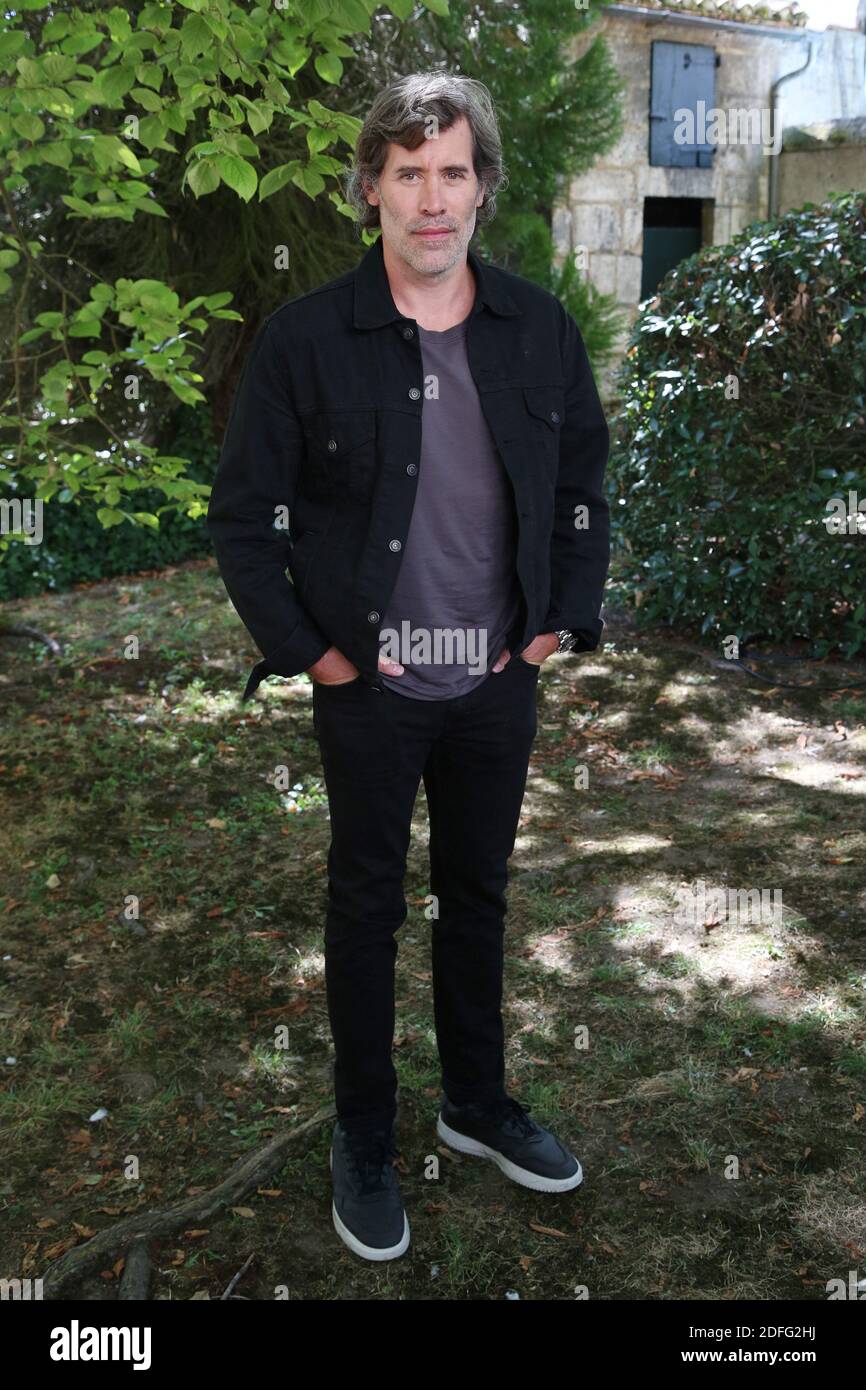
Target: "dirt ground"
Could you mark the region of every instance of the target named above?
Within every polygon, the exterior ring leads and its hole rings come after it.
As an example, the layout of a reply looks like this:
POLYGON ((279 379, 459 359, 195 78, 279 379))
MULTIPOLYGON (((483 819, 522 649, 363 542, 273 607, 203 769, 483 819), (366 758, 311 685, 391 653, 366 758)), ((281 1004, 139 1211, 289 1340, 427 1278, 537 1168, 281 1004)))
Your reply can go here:
MULTIPOLYGON (((58 659, 30 640, 0 641, 2 876, 0 883, 0 1023, 2 1027, 0 1276, 42 1278, 61 1255, 127 1215, 169 1206, 218 1182, 238 1159, 319 1112, 324 1117, 271 1181, 204 1223, 154 1243, 151 1298, 217 1298, 252 1254, 236 1293, 250 1299, 826 1299, 827 1280, 863 1276, 866 1257, 866 819, 866 691, 790 690, 755 679, 671 631, 640 628, 614 611, 597 652, 549 659, 539 677, 539 727, 510 879, 505 955, 508 1089, 573 1147, 586 1171, 582 1187, 558 1197, 513 1185, 493 1165, 451 1153, 435 1137, 439 1081, 429 965, 425 797, 419 790, 406 886, 409 913, 398 939, 399 1172, 413 1239, 406 1257, 379 1267, 356 1259, 335 1236, 330 1217, 331 1054, 321 954, 329 822, 306 677, 269 682, 246 708, 238 699, 255 654, 210 560, 2 606, 2 621, 33 624, 64 644, 58 659)), ((124 1267, 121 1255, 85 1278, 70 1297, 113 1299, 124 1267)), ((815 679, 838 685, 843 670, 825 663, 815 679)), ((808 680, 810 667, 784 667, 784 681, 808 680)))

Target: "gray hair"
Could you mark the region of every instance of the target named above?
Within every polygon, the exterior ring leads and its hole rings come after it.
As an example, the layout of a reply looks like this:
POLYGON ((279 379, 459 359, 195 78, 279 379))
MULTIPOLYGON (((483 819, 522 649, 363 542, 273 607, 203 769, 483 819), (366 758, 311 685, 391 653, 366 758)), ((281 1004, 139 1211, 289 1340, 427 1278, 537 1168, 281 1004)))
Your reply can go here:
POLYGON ((448 130, 462 115, 467 118, 472 134, 474 171, 484 187, 484 198, 477 211, 476 226, 492 220, 496 211, 496 193, 508 183, 502 159, 501 137, 489 89, 477 79, 435 71, 409 74, 380 92, 372 103, 357 140, 352 168, 346 181, 345 199, 354 209, 361 229, 380 226, 379 208, 368 203, 365 194, 371 187, 375 189, 385 163, 388 143, 393 142, 412 150, 417 149, 427 136, 427 129, 432 117, 440 130, 448 130))

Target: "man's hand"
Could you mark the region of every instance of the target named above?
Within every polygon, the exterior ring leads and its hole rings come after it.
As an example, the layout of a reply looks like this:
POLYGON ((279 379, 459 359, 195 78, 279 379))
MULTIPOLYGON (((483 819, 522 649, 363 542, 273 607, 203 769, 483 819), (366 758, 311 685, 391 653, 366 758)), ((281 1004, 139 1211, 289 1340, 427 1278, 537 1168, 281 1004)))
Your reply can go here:
MULTIPOLYGON (((336 646, 332 646, 307 672, 317 684, 342 684, 356 679, 359 674, 358 668, 343 655, 336 646)), ((558 649, 559 643, 558 633, 538 635, 517 657, 529 664, 541 665, 550 654, 558 649)), ((378 661, 378 670, 392 676, 401 675, 405 669, 402 665, 380 654, 378 661)), ((507 645, 502 651, 492 669, 497 673, 504 669, 512 655, 507 645)))
POLYGON ((331 646, 318 661, 309 668, 307 672, 315 683, 326 685, 335 685, 349 682, 359 676, 359 671, 339 650, 336 646, 331 646))
MULTIPOLYGON (((546 658, 559 648, 559 637, 557 633, 539 634, 522 652, 517 654, 517 659, 525 660, 529 664, 541 665, 546 658)), ((496 673, 504 669, 510 659, 514 659, 507 646, 502 651, 492 669, 496 673)))
MULTIPOLYGON (((316 683, 332 685, 347 683, 358 677, 360 671, 339 650, 336 646, 332 646, 307 672, 316 683)), ((404 669, 402 665, 379 654, 378 670, 389 675, 401 675, 404 669)))

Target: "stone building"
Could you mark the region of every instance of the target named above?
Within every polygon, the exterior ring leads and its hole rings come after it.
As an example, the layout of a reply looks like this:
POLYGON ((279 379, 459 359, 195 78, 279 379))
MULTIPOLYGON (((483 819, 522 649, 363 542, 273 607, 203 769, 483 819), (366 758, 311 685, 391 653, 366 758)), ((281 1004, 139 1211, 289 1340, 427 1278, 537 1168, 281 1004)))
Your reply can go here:
MULTIPOLYGON (((810 30, 797 3, 778 10, 737 0, 623 0, 601 6, 601 19, 575 44, 575 59, 601 28, 623 81, 624 131, 616 146, 584 175, 573 179, 554 213, 553 231, 558 258, 574 254, 590 282, 626 310, 627 334, 641 301, 650 296, 669 269, 703 245, 724 243, 748 225, 837 192, 866 188, 866 0, 860 0, 858 29, 810 30)), ((613 368, 601 375, 600 387, 607 400, 614 395, 613 368)))

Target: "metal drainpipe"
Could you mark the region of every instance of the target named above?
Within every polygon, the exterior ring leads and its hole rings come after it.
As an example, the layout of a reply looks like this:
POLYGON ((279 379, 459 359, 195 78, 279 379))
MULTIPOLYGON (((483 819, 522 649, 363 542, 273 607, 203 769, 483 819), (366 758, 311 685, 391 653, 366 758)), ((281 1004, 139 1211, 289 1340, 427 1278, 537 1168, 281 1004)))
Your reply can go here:
MULTIPOLYGON (((778 92, 783 85, 802 73, 811 65, 814 51, 814 43, 809 40, 807 61, 800 68, 782 76, 773 83, 771 89, 771 133, 774 140, 778 115, 778 92)), ((781 147, 778 153, 770 152, 769 190, 768 195, 768 219, 772 221, 777 215, 779 191, 780 160, 782 152, 781 147)))

